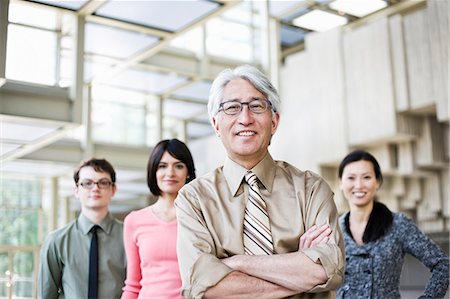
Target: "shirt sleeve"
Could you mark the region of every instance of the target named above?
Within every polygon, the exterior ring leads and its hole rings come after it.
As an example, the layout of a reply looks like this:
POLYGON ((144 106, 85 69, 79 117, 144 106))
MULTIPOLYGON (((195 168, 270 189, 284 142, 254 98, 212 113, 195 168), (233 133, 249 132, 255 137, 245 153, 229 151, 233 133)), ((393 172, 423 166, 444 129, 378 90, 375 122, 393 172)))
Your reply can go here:
POLYGON ((333 193, 328 185, 323 179, 318 179, 307 193, 310 197, 307 201, 305 212, 305 221, 306 229, 315 224, 319 226, 324 224, 328 224, 332 231, 329 241, 325 244, 321 244, 304 250, 305 254, 316 263, 320 263, 323 267, 328 277, 326 283, 319 285, 308 291, 313 293, 339 289, 342 283, 344 275, 344 245, 342 233, 340 229, 337 209, 334 202, 333 193))
POLYGON ((418 298, 442 298, 444 297, 449 285, 449 259, 440 247, 420 230, 418 227, 403 214, 399 214, 400 218, 401 236, 408 236, 408 238, 400 238, 403 246, 404 250, 412 255, 422 262, 431 272, 431 276, 426 286, 424 293, 418 298))
POLYGON ((43 245, 41 249, 40 255, 40 259, 38 279, 38 284, 39 288, 38 297, 48 299, 58 298, 61 287, 61 283, 63 267, 61 262, 59 256, 58 248, 55 241, 55 234, 50 234, 47 238, 43 245))
POLYGON ((184 189, 181 189, 175 202, 178 225, 178 233, 177 248, 181 279, 182 279, 182 295, 186 298, 202 298, 206 290, 216 284, 233 270, 220 261, 216 256, 216 248, 211 233, 208 229, 204 220, 197 200, 184 189))
POLYGON ((139 249, 136 243, 135 237, 133 232, 135 231, 134 226, 137 214, 132 212, 124 219, 124 237, 123 235, 125 254, 126 252, 127 265, 125 285, 123 288, 122 299, 133 299, 137 298, 141 289, 141 285, 140 282, 142 278, 141 267, 140 269, 141 262, 139 253, 139 249))

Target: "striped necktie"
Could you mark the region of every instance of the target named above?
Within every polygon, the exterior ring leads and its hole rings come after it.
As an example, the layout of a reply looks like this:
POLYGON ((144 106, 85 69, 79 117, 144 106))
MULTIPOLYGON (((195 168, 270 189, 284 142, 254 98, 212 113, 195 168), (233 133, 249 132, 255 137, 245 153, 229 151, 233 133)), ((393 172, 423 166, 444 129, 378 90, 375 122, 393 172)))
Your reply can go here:
POLYGON ((245 180, 249 186, 249 197, 246 206, 244 218, 244 250, 246 255, 268 255, 273 254, 273 242, 270 227, 270 223, 265 202, 261 195, 258 185, 256 175, 250 171, 245 174, 245 180))

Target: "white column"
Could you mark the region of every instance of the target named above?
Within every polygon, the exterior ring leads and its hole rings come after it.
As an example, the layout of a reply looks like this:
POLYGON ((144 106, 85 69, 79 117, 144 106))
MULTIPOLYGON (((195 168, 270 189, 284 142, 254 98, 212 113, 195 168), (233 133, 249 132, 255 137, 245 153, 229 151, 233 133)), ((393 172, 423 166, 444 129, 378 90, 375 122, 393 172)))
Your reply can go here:
POLYGON ((156 113, 157 121, 156 125, 157 133, 157 138, 156 142, 158 142, 162 139, 163 135, 163 96, 162 98, 161 96, 157 98, 156 113))
POLYGON ((0 87, 5 83, 6 55, 7 44, 8 20, 9 0, 1 0, 0 3, 0 87))
POLYGON ((70 96, 73 101, 73 121, 77 123, 82 123, 83 114, 83 101, 84 69, 84 48, 85 26, 85 21, 84 17, 78 16, 76 19, 76 31, 74 37, 74 47, 73 51, 74 53, 73 58, 74 68, 73 81, 70 88, 70 96))

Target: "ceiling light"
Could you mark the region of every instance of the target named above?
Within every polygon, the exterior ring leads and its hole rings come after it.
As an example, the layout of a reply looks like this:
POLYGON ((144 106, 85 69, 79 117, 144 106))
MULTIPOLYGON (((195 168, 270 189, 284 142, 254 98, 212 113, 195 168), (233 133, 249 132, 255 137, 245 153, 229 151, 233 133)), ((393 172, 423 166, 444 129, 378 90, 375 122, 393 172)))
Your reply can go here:
POLYGON ((360 18, 379 10, 387 7, 386 1, 380 0, 336 0, 329 4, 329 7, 337 11, 346 13, 360 18))
POLYGON ((296 18, 292 21, 294 25, 305 28, 310 30, 322 32, 348 23, 348 20, 344 17, 338 16, 334 14, 319 10, 314 10, 303 15, 296 18))

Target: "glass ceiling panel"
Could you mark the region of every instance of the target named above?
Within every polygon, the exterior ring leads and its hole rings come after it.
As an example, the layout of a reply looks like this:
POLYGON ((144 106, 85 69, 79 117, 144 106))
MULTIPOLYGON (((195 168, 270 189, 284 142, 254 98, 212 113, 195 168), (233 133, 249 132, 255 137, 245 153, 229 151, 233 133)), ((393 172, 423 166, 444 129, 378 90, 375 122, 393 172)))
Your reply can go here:
POLYGON ((86 44, 86 52, 93 53, 125 59, 135 53, 156 43, 159 39, 156 37, 126 30, 106 26, 98 24, 88 23, 86 25, 86 36, 85 40, 86 44))
POLYGON ((43 3, 59 7, 66 8, 73 10, 77 10, 81 8, 88 0, 69 0, 71 1, 63 0, 59 1, 53 0, 32 0, 30 1, 43 3))
POLYGON ((0 135, 2 140, 13 140, 23 142, 28 142, 35 141, 57 130, 59 126, 47 124, 41 124, 35 123, 31 124, 19 123, 14 123, 2 120, 0 128, 0 135))
POLYGON ((163 109, 164 117, 172 117, 180 119, 189 119, 197 115, 204 113, 207 109, 205 105, 203 104, 190 103, 176 100, 165 99, 163 103, 163 109))
POLYGON ((158 28, 174 32, 180 30, 194 21, 212 12, 220 6, 218 3, 207 1, 183 0, 185 1, 133 1, 111 0, 99 8, 95 13, 99 15, 158 28))
POLYGON ((211 86, 211 82, 203 81, 199 81, 181 89, 174 93, 173 94, 182 98, 195 99, 201 100, 207 103, 209 95, 210 88, 211 86))
POLYGON ((10 2, 9 11, 9 15, 8 17, 10 22, 24 24, 52 30, 55 30, 57 27, 57 18, 58 12, 55 10, 38 7, 34 6, 26 5, 26 3, 16 2, 10 2))
POLYGON ((287 46, 289 47, 295 45, 304 41, 305 36, 306 32, 303 30, 299 28, 295 27, 282 25, 280 28, 281 32, 281 42, 283 46, 287 46))
POLYGON ((347 24, 348 20, 344 17, 340 16, 320 10, 316 9, 293 20, 293 24, 297 26, 316 31, 321 32, 329 30, 333 28, 347 24))
POLYGON ((269 7, 270 15, 277 17, 278 17, 290 11, 290 10, 303 4, 307 5, 306 1, 304 0, 299 0, 295 1, 291 0, 290 1, 276 0, 271 0, 269 3, 269 7))
POLYGON ((117 75, 108 81, 108 83, 116 86, 154 93, 162 93, 168 89, 176 86, 186 81, 188 79, 182 76, 178 76, 174 74, 168 74, 137 70, 127 70, 117 75))

